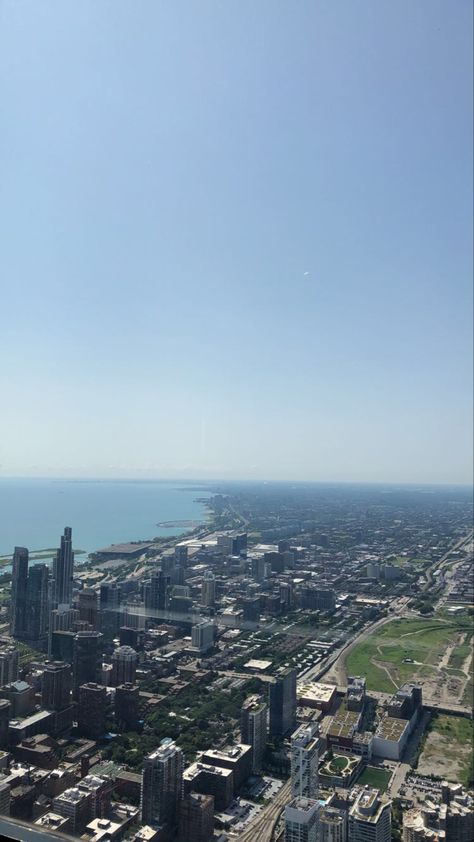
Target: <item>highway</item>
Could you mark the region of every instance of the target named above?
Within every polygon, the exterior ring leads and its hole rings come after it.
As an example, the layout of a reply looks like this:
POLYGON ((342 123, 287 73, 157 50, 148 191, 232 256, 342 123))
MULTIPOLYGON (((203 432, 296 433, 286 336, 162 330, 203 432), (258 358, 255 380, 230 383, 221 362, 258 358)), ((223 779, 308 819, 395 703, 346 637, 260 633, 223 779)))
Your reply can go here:
POLYGON ((274 831, 281 813, 284 807, 291 799, 291 782, 287 781, 280 790, 271 803, 264 807, 258 816, 238 837, 239 842, 272 842, 274 831))

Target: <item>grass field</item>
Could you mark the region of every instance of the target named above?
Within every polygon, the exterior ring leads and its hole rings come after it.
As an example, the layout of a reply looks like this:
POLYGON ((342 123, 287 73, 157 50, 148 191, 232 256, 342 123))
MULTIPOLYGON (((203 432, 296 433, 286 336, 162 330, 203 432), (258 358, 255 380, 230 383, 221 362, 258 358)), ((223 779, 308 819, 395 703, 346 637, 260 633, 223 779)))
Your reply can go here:
POLYGON ((434 774, 452 781, 460 782, 467 786, 472 785, 473 776, 472 761, 472 748, 474 737, 474 722, 466 718, 439 714, 433 717, 428 727, 424 746, 418 762, 418 770, 422 773, 434 774))
POLYGON ((449 662, 449 667, 456 669, 461 669, 466 659, 471 653, 471 646, 467 643, 463 643, 456 647, 451 655, 449 662))
POLYGON ((391 771, 368 766, 357 780, 357 784, 363 786, 367 785, 379 789, 383 792, 385 792, 392 776, 391 771))
MULTIPOLYGON (((346 667, 348 674, 367 676, 367 689, 384 692, 391 692, 406 681, 417 678, 435 676, 436 668, 447 646, 457 641, 459 633, 466 629, 465 622, 456 620, 412 618, 394 620, 379 628, 367 639, 355 647, 347 656, 346 667)), ((464 653, 464 645, 458 647, 464 653)), ((456 666, 450 662, 451 667, 456 666)))

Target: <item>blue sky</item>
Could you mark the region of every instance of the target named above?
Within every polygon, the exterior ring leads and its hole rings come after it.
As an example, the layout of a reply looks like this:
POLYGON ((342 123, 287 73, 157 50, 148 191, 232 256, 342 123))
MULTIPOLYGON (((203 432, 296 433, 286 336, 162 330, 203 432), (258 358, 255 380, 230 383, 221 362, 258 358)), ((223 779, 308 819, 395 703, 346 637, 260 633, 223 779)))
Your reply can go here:
POLYGON ((0 460, 1 475, 167 476, 428 482, 470 482, 472 466, 472 294, 472 3, 468 0, 287 1, 133 0, 4 0, 0 8, 0 70, 2 81, 1 297, 2 321, 0 460))

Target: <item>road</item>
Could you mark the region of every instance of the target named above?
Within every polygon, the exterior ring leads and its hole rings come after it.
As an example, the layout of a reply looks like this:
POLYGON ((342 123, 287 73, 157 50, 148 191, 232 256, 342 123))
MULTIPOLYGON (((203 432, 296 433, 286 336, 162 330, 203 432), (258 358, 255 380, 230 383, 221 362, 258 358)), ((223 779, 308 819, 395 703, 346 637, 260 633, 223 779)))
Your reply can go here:
POLYGON ((451 553, 460 549, 466 544, 473 540, 473 531, 471 530, 468 535, 459 540, 452 546, 451 546, 443 556, 426 570, 427 581, 420 589, 422 593, 427 591, 434 583, 433 573, 437 570, 442 568, 442 567, 448 560, 451 553))
POLYGON ((274 831, 280 815, 284 807, 291 799, 291 782, 287 781, 280 790, 271 803, 264 807, 258 816, 238 837, 239 842, 272 842, 274 831))

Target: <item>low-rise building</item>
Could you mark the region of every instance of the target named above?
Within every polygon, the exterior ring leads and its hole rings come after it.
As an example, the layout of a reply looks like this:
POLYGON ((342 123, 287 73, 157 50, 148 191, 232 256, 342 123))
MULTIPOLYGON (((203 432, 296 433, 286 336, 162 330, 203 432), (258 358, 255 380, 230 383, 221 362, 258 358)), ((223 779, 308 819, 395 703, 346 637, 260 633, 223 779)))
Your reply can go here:
POLYGON ((297 702, 299 706, 319 709, 325 714, 329 713, 337 693, 337 688, 335 685, 322 683, 313 681, 300 681, 297 686, 297 702))
POLYGON ((382 719, 377 728, 373 739, 372 746, 373 754, 380 757, 395 760, 400 760, 412 729, 411 729, 409 720, 396 718, 387 716, 382 719))

